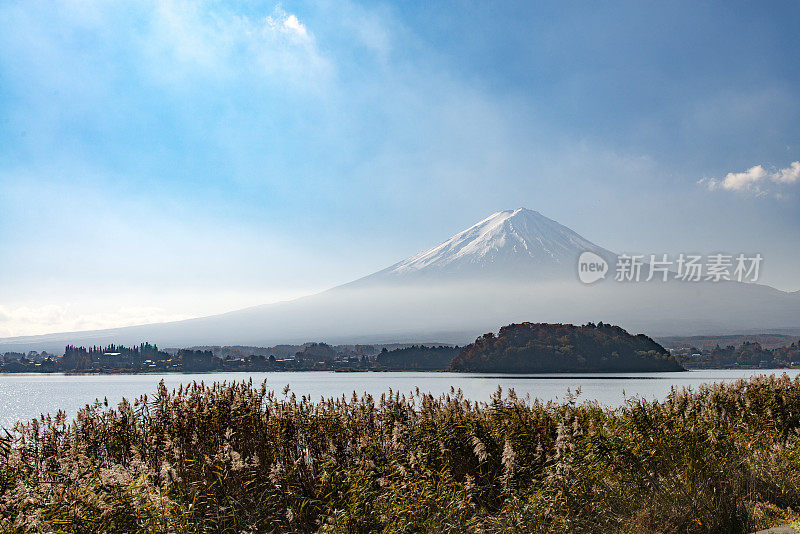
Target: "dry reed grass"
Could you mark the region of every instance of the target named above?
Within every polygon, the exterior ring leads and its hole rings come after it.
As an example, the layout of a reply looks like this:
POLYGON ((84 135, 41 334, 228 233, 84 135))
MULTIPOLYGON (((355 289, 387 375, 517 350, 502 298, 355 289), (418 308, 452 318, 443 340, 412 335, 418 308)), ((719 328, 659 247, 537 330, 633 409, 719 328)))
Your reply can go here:
POLYGON ((417 393, 404 396, 391 391, 378 399, 369 396, 313 401, 248 383, 194 385, 168 392, 162 383, 155 394, 111 408, 101 401, 83 409, 72 423, 63 414, 19 424, 0 443, 0 529, 6 532, 41 531, 78 532, 508 532, 745 532, 798 518, 793 510, 800 508, 800 381, 783 375, 675 391, 663 402, 632 400, 620 409, 610 410, 572 398, 561 404, 524 400, 498 391, 487 404, 470 403, 457 390, 439 398, 417 393))

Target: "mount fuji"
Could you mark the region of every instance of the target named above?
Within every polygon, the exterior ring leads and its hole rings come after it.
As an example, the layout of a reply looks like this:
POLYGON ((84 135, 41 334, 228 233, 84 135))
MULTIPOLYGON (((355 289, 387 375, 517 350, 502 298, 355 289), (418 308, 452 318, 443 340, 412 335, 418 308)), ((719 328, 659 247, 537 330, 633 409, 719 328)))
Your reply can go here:
POLYGON ((616 257, 613 253, 594 244, 568 228, 532 210, 520 208, 497 212, 440 244, 348 285, 348 286, 417 283, 425 281, 438 283, 469 279, 477 282, 498 279, 508 280, 509 277, 527 282, 560 279, 575 279, 575 269, 579 255, 585 251, 593 252, 608 260, 616 257))
POLYGON ((221 345, 269 345, 317 340, 338 343, 427 342, 465 343, 484 332, 495 330, 502 325, 521 321, 579 323, 602 320, 651 335, 681 335, 737 333, 800 328, 800 294, 783 292, 768 286, 751 283, 727 282, 714 283, 658 282, 625 284, 604 280, 590 286, 579 283, 577 276, 578 257, 587 250, 598 255, 613 269, 617 256, 536 211, 520 208, 495 213, 440 244, 368 276, 308 297, 196 319, 102 330, 0 339, 0 352, 15 350, 61 350, 66 343, 83 345, 128 344, 150 341, 162 346, 221 345))

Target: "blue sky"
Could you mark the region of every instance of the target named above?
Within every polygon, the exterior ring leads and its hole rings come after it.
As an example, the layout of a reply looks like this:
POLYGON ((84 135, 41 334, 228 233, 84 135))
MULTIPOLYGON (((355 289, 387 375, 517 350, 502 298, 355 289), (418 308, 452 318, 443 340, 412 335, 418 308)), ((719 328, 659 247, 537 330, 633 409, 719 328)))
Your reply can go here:
POLYGON ((800 6, 795 3, 653 3, 337 2, 19 1, 0 0, 0 313, 0 336, 109 326, 209 314, 313 292, 365 275, 439 242, 495 211, 522 206, 543 212, 600 245, 619 252, 664 253, 760 252, 765 258, 762 281, 785 290, 800 290, 800 183, 791 164, 800 160, 800 6))

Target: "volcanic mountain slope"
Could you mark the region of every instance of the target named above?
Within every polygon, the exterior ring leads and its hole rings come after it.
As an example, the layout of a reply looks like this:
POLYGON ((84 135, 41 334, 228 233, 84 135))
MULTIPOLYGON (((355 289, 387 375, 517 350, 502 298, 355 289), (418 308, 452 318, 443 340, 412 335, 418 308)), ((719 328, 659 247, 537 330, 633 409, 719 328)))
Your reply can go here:
POLYGON ((470 280, 486 282, 499 279, 506 280, 510 277, 534 281, 566 279, 574 280, 575 267, 580 254, 585 251, 592 251, 611 262, 615 255, 611 252, 598 246, 566 227, 532 210, 519 208, 495 213, 437 246, 415 255, 378 272, 349 284, 349 286, 374 285, 429 281, 437 283, 470 280))
POLYGON ((63 350, 64 345, 136 344, 146 340, 167 348, 198 345, 269 345, 315 341, 335 343, 370 342, 448 342, 462 344, 503 324, 526 322, 569 323, 612 322, 632 331, 656 336, 740 333, 800 327, 800 294, 783 292, 767 286, 734 282, 714 283, 618 283, 608 279, 586 286, 577 281, 577 257, 586 250, 602 256, 613 270, 617 256, 537 212, 521 208, 497 212, 439 245, 369 276, 318 294, 282 303, 265 305, 204 318, 97 331, 52 334, 0 340, 0 352, 15 350, 63 350))

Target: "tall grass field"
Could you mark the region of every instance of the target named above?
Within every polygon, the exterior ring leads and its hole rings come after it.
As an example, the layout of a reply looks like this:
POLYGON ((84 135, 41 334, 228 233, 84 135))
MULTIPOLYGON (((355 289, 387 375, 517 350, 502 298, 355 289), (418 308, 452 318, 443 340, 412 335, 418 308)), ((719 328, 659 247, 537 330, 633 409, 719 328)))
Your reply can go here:
POLYGON ((486 403, 469 402, 457 390, 438 398, 419 393, 314 400, 250 383, 196 384, 170 392, 162 384, 155 393, 112 408, 100 401, 83 409, 71 423, 63 413, 17 424, 5 434, 0 445, 0 529, 4 532, 385 532, 580 532, 661 533, 746 532, 797 520, 800 507, 800 381, 783 375, 674 391, 663 401, 630 400, 622 407, 610 410, 571 394, 563 403, 543 403, 499 391, 486 403))

